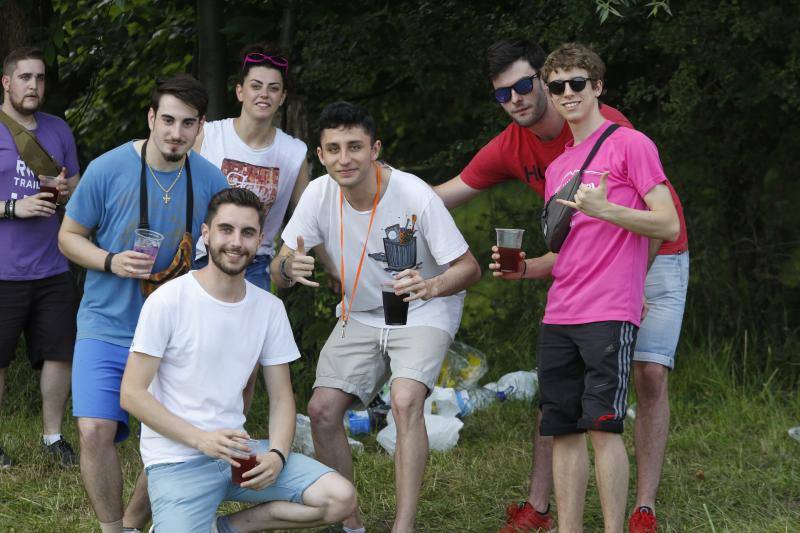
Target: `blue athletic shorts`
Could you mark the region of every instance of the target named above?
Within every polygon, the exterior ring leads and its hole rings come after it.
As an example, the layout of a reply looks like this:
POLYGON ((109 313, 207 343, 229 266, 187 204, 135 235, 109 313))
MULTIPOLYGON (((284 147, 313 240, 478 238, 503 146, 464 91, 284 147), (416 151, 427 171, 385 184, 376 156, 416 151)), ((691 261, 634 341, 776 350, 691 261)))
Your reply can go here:
MULTIPOLYGON (((219 506, 224 501, 237 501, 257 504, 277 500, 301 503, 304 491, 324 475, 334 470, 302 454, 290 453, 286 465, 273 484, 259 491, 239 487, 231 481, 231 466, 226 462, 203 455, 185 462, 156 464, 147 467, 148 489, 152 512, 152 518, 155 531, 167 531, 173 533, 208 531, 219 506)), ((259 453, 269 449, 269 440, 259 440, 259 453)))
POLYGON ((689 275, 689 252, 670 255, 657 255, 647 275, 645 287, 645 296, 649 307, 648 312, 639 329, 633 360, 641 362, 651 362, 660 364, 670 369, 674 369, 674 359, 682 325, 689 275))
POLYGON ((114 441, 118 443, 124 441, 129 435, 129 415, 120 407, 120 385, 129 353, 129 348, 94 339, 79 339, 75 345, 72 369, 72 390, 73 416, 77 418, 97 418, 117 421, 118 425, 114 441))

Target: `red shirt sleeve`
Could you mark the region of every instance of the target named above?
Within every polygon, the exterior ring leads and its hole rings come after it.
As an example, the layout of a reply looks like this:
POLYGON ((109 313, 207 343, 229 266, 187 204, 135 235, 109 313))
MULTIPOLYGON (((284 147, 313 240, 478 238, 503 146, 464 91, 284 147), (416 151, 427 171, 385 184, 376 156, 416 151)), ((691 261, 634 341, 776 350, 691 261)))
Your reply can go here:
POLYGON ((460 174, 462 181, 469 186, 475 189, 485 189, 502 182, 518 179, 515 173, 514 167, 509 165, 510 155, 514 153, 514 149, 509 146, 510 128, 515 126, 511 123, 505 130, 495 137, 476 154, 460 174))

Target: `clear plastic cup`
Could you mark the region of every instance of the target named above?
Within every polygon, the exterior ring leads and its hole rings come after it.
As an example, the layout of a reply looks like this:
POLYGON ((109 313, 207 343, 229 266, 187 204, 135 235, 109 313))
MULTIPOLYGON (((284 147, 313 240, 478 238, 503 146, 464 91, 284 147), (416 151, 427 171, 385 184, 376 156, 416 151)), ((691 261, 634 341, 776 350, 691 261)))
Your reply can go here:
POLYGON ((40 192, 44 192, 51 193, 53 196, 49 198, 46 198, 46 200, 54 204, 58 204, 59 195, 59 191, 57 187, 57 177, 51 176, 39 176, 40 188, 39 186, 40 192))
POLYGON ((522 264, 522 260, 520 256, 523 236, 525 229, 496 228, 498 252, 500 256, 500 271, 506 273, 514 273, 519 272, 522 264))
POLYGON ((162 242, 165 239, 163 235, 154 231, 146 229, 135 229, 135 241, 133 249, 136 252, 147 254, 155 261, 162 242))
MULTIPOLYGON (((260 444, 258 440, 248 439, 244 443, 250 450, 248 458, 244 458, 236 456, 233 459, 241 465, 239 467, 231 466, 231 470, 232 482, 238 485, 240 485, 252 478, 242 478, 244 473, 249 471, 257 465, 256 457, 259 450, 260 444)), ((236 454, 242 454, 249 453, 237 449, 236 454)))
POLYGON ((402 300, 410 295, 408 293, 401 295, 396 295, 393 285, 394 281, 386 281, 381 283, 382 296, 385 321, 385 325, 406 325, 408 312, 409 302, 402 300))

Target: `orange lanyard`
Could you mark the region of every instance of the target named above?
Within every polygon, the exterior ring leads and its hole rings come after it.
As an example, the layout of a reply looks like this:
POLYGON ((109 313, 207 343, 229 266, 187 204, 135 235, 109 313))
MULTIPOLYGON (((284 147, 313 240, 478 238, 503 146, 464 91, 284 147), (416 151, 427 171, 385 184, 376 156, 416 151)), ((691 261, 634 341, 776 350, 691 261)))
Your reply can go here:
POLYGON ((377 178, 377 190, 374 197, 367 231, 352 289, 349 308, 346 304, 345 299, 345 274, 344 251, 343 203, 343 191, 340 186, 340 265, 341 309, 343 324, 342 336, 344 339, 345 328, 349 319, 355 297, 366 252, 367 244, 380 196, 382 180, 381 170, 377 164, 374 164, 377 178))

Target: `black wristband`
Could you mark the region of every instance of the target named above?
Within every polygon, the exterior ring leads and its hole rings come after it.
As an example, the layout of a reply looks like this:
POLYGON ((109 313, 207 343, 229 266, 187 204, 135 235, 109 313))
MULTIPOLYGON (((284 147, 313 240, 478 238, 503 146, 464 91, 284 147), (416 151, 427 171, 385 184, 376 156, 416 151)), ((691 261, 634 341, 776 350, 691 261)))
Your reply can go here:
POLYGON ((11 200, 9 199, 5 201, 4 206, 3 214, 4 218, 9 219, 10 217, 10 210, 11 200))
POLYGON ((9 199, 6 203, 5 210, 5 214, 8 219, 12 220, 16 218, 15 209, 16 199, 9 199))
POLYGON ((104 271, 108 273, 112 272, 111 266, 113 257, 117 254, 110 252, 109 252, 105 259, 104 267, 104 271))
POLYGON ((279 449, 271 448, 268 453, 273 452, 277 454, 281 460, 283 467, 287 466, 286 465, 286 459, 282 452, 279 449))
POLYGON ((288 275, 285 271, 285 266, 286 262, 290 257, 286 256, 281 259, 279 266, 279 274, 281 278, 291 286, 295 284, 295 280, 288 276, 288 275))

